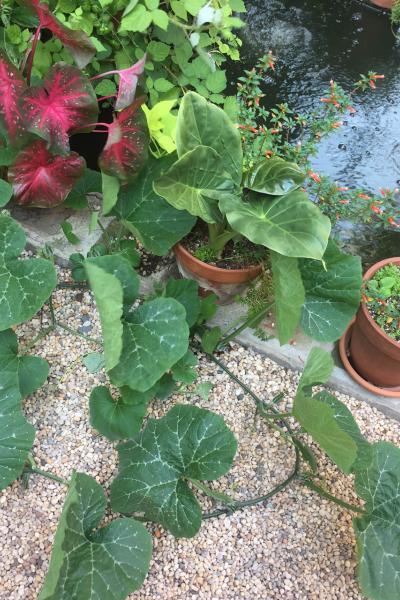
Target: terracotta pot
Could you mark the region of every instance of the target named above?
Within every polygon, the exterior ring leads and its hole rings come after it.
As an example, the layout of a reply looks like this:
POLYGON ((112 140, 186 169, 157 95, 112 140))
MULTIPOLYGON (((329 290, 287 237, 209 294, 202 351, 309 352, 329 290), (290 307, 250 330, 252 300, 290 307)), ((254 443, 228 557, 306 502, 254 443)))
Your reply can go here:
MULTIPOLYGON (((400 388, 400 344, 388 336, 375 322, 367 309, 366 304, 362 303, 357 313, 352 332, 349 347, 349 353, 353 367, 362 378, 373 385, 383 388, 400 388)), ((400 257, 396 257, 377 262, 364 275, 364 281, 371 279, 376 272, 384 266, 392 263, 400 265, 400 257)))
POLYGON ((390 9, 394 6, 395 2, 395 0, 369 0, 371 4, 383 8, 390 9))
POLYGON ((203 294, 210 292, 214 292, 219 298, 219 304, 226 304, 233 301, 234 297, 245 289, 250 281, 255 279, 262 271, 262 265, 258 265, 241 269, 224 269, 210 265, 196 258, 181 244, 174 245, 173 251, 176 257, 179 270, 183 277, 197 281, 203 294))

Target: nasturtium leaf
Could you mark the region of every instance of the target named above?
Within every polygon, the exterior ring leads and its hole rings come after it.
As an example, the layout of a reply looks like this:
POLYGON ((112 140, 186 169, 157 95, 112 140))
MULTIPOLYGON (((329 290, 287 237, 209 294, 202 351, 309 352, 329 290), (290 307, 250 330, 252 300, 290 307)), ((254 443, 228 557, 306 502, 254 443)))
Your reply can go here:
POLYGON ((26 84, 21 74, 17 69, 6 57, 4 53, 0 50, 0 94, 1 98, 0 107, 0 130, 3 126, 11 144, 15 144, 21 136, 24 125, 24 119, 19 104, 19 99, 26 88, 26 84))
POLYGON ((74 598, 81 600, 109 599, 116 600, 124 600, 132 592, 140 588, 148 572, 152 549, 151 537, 142 524, 130 518, 116 519, 103 528, 97 528, 105 512, 107 502, 102 487, 91 477, 82 473, 73 473, 59 522, 53 546, 49 569, 38 600, 70 600, 74 598))
POLYGON ((118 446, 120 463, 118 475, 111 485, 111 503, 113 510, 124 513, 144 512, 145 518, 160 523, 177 537, 193 537, 200 528, 202 518, 200 505, 185 480, 213 480, 225 474, 231 466, 237 449, 237 442, 221 417, 207 410, 187 405, 175 405, 161 420, 150 419, 142 432, 132 440, 118 446))
POLYGON ((87 194, 92 193, 101 193, 102 189, 102 178, 100 172, 86 168, 81 178, 77 181, 64 202, 66 207, 78 210, 87 208, 88 204, 87 199, 87 194))
POLYGON ((102 370, 105 366, 105 359, 103 353, 96 352, 92 352, 85 355, 82 359, 82 361, 89 373, 93 374, 97 373, 102 370))
POLYGON ((13 189, 13 194, 15 202, 20 205, 47 208, 54 207, 62 203, 84 172, 85 166, 85 159, 73 151, 66 156, 54 155, 47 149, 44 141, 38 140, 23 149, 9 169, 8 177, 13 189))
POLYGON ((96 95, 90 81, 77 67, 63 64, 55 64, 48 72, 43 82, 43 86, 27 88, 22 97, 21 106, 25 119, 27 129, 47 141, 51 148, 60 152, 67 152, 69 148, 69 141, 68 136, 80 132, 91 130, 98 118, 98 105, 96 95))
POLYGON ((180 302, 184 307, 186 311, 186 320, 190 328, 197 322, 200 313, 201 303, 199 295, 199 286, 194 280, 186 279, 176 279, 170 278, 167 282, 164 293, 166 297, 174 298, 180 302))
POLYGON ((305 299, 305 294, 300 272, 298 268, 298 259, 290 257, 271 251, 270 253, 273 281, 275 304, 275 317, 279 341, 281 345, 287 344, 294 334, 300 321, 302 307, 305 299))
POLYGON ((136 299, 139 293, 139 288, 140 282, 139 277, 128 259, 124 256, 120 254, 99 256, 88 258, 85 263, 85 266, 94 265, 117 278, 122 286, 124 310, 129 311, 130 307, 136 299))
POLYGON ((140 108, 143 100, 139 99, 134 101, 132 105, 118 113, 113 122, 109 126, 108 139, 103 151, 99 159, 99 164, 102 171, 108 175, 114 176, 125 182, 132 181, 147 162, 148 154, 149 134, 145 115, 140 108))
POLYGON ((400 478, 400 449, 387 442, 380 442, 372 445, 372 459, 368 468, 356 472, 355 485, 358 496, 365 500, 365 514, 354 519, 353 524, 356 535, 359 561, 358 574, 362 592, 367 597, 376 600, 397 600, 400 596, 400 519, 399 500, 400 478))
POLYGON ((56 274, 53 264, 48 260, 37 258, 22 260, 18 258, 25 247, 26 239, 24 231, 16 221, 6 214, 0 214, 0 331, 28 320, 40 309, 55 287, 57 282, 56 274))
POLYGON ((98 386, 92 390, 90 398, 90 421, 92 426, 111 441, 132 438, 140 431, 143 420, 147 410, 147 406, 149 401, 154 394, 152 388, 143 394, 126 387, 121 388, 119 397, 114 400, 108 388, 104 386, 98 386))
POLYGON ((157 255, 165 255, 172 246, 188 234, 197 220, 185 210, 177 210, 153 190, 153 183, 174 161, 174 157, 166 157, 161 159, 150 158, 147 164, 138 175, 133 183, 121 188, 118 200, 113 210, 113 214, 121 221, 123 225, 139 239, 146 249, 157 255))
POLYGON ((221 340, 222 336, 222 331, 219 326, 215 326, 210 329, 206 329, 202 335, 201 341, 202 349, 208 354, 212 354, 221 340))
POLYGON ((370 464, 370 446, 361 433, 349 409, 334 396, 326 392, 320 392, 313 396, 311 394, 311 386, 326 382, 333 368, 333 360, 329 353, 319 348, 313 348, 310 353, 302 376, 300 380, 293 407, 293 415, 303 427, 323 449, 335 464, 345 473, 349 473, 370 464))
POLYGON ((211 147, 221 158, 221 170, 227 171, 236 185, 241 183, 243 164, 243 155, 239 130, 233 124, 224 110, 208 102, 201 96, 194 92, 188 92, 182 99, 178 115, 176 144, 179 158, 199 146, 211 147))
POLYGON ((305 290, 305 301, 302 312, 301 321, 301 327, 307 335, 319 341, 334 341, 339 339, 358 309, 361 298, 362 270, 360 258, 341 252, 333 240, 330 240, 323 258, 324 262, 304 260, 299 261, 299 265, 305 290))
POLYGON ((0 208, 5 206, 10 200, 12 196, 13 192, 12 186, 7 182, 2 179, 0 179, 0 208))
POLYGON ((222 198, 219 204, 221 211, 226 214, 227 219, 232 228, 249 239, 253 243, 263 245, 285 256, 313 258, 319 260, 323 256, 328 242, 331 226, 329 218, 323 215, 319 208, 302 191, 296 190, 286 195, 277 197, 272 200, 258 194, 253 193, 249 201, 244 201, 238 197, 222 198))
POLYGON ((131 312, 123 324, 123 346, 119 362, 109 373, 110 381, 119 387, 128 386, 136 390, 144 392, 154 385, 166 371, 167 371, 187 352, 188 346, 189 329, 186 320, 186 311, 180 303, 171 298, 158 298, 146 302, 131 312))
POLYGON ((198 362, 197 358, 194 353, 189 349, 186 354, 171 368, 173 380, 176 381, 181 382, 188 385, 194 382, 197 378, 197 370, 193 367, 197 366, 198 362))
POLYGON ((28 356, 18 356, 18 344, 16 335, 12 330, 0 331, 0 489, 4 489, 21 474, 29 453, 32 447, 35 435, 35 429, 26 420, 21 408, 21 402, 23 398, 32 393, 43 384, 47 377, 49 371, 47 362, 41 358, 28 356))
POLYGON ((224 160, 210 147, 198 146, 185 154, 170 167, 154 184, 155 191, 162 196, 174 207, 181 210, 185 210, 194 216, 198 216, 208 223, 215 223, 222 220, 218 206, 218 199, 234 193, 235 189, 234 182, 228 172, 224 170, 224 160))
POLYGON ((295 163, 291 163, 279 157, 265 159, 256 165, 249 173, 246 178, 245 187, 257 192, 270 195, 275 195, 279 196, 284 195, 297 188, 304 182, 305 175, 295 163))
POLYGON ((69 51, 73 57, 78 67, 82 70, 92 59, 96 53, 96 49, 92 41, 83 31, 70 29, 61 23, 52 13, 48 4, 42 3, 37 0, 26 0, 26 4, 34 9, 39 17, 40 25, 42 28, 50 30, 54 36, 58 38, 69 51))

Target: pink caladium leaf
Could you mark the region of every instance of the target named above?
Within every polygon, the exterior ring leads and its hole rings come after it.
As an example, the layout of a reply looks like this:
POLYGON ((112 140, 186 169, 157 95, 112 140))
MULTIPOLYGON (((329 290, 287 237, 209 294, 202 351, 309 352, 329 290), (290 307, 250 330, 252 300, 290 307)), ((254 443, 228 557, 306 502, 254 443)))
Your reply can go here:
POLYGON ((146 60, 146 53, 141 59, 132 66, 126 69, 109 71, 96 76, 92 79, 98 79, 105 76, 115 74, 119 75, 119 85, 115 109, 119 111, 129 107, 134 101, 139 76, 143 73, 146 60))
POLYGON ((73 57, 78 67, 82 69, 92 60, 96 53, 96 49, 93 43, 87 35, 83 31, 73 30, 62 24, 51 12, 48 5, 40 2, 39 0, 26 0, 27 5, 35 10, 39 18, 40 28, 50 30, 54 36, 58 38, 69 51, 73 57))
POLYGON ((41 87, 30 87, 24 94, 22 100, 22 109, 25 116, 27 129, 47 141, 51 148, 59 152, 67 152, 69 148, 68 135, 92 129, 93 123, 98 118, 98 105, 96 96, 91 83, 75 66, 56 64, 49 71, 41 87))
POLYGON ((20 73, 16 68, 5 56, 1 51, 0 54, 0 126, 3 127, 11 145, 15 145, 18 139, 20 138, 24 128, 22 114, 19 105, 19 98, 26 88, 26 84, 20 73))
POLYGON ((145 114, 140 108, 144 99, 140 98, 133 102, 132 105, 117 114, 113 123, 109 125, 108 139, 105 147, 100 157, 99 162, 102 171, 109 175, 115 176, 123 182, 128 182, 134 179, 138 172, 142 169, 148 158, 148 154, 149 134, 145 114))
POLYGON ((32 206, 46 208, 57 206, 63 202, 79 178, 83 175, 85 167, 85 161, 81 156, 74 152, 66 156, 54 155, 48 150, 44 141, 37 140, 20 152, 17 158, 8 171, 8 177, 13 189, 13 197, 17 204, 25 206, 32 206))

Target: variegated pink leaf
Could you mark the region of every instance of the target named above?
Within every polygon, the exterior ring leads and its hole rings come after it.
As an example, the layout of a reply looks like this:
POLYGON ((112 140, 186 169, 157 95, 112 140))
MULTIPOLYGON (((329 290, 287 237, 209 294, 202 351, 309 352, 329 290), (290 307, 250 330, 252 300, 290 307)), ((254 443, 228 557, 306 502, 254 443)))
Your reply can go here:
POLYGON ((0 125, 4 128, 9 140, 10 144, 14 145, 23 132, 23 119, 18 102, 21 95, 26 88, 26 84, 20 73, 10 61, 5 56, 1 51, 0 53, 0 125))
POLYGON ((96 53, 96 48, 88 36, 82 31, 72 30, 61 23, 51 12, 48 5, 40 2, 39 0, 26 0, 27 5, 35 10, 39 18, 40 27, 49 30, 59 39, 72 55, 79 68, 84 68, 92 59, 96 53))
POLYGON ((69 147, 68 136, 75 133, 90 130, 97 119, 98 113, 98 105, 95 93, 89 80, 81 73, 77 67, 66 65, 57 64, 49 70, 42 87, 31 87, 24 94, 22 101, 22 108, 25 116, 27 129, 47 141, 52 149, 62 152, 68 151, 69 147), (91 127, 87 127, 90 123, 91 127))
POLYGON ((109 71, 96 76, 92 79, 98 79, 110 75, 119 75, 119 85, 117 98, 115 108, 117 110, 122 110, 130 106, 134 100, 139 76, 143 73, 146 60, 146 53, 140 60, 131 67, 126 69, 109 71))
POLYGON ((110 124, 107 142, 99 160, 99 164, 103 172, 109 175, 115 176, 124 182, 132 181, 137 174, 143 167, 147 160, 148 154, 149 134, 145 115, 140 107, 143 102, 143 97, 135 101, 132 105, 122 111, 115 117, 114 122, 110 124))
POLYGON ((73 152, 66 156, 54 155, 47 149, 44 141, 37 140, 21 152, 14 163, 9 169, 8 178, 13 187, 14 200, 20 205, 47 208, 57 206, 63 202, 79 178, 83 175, 85 167, 85 159, 73 152))

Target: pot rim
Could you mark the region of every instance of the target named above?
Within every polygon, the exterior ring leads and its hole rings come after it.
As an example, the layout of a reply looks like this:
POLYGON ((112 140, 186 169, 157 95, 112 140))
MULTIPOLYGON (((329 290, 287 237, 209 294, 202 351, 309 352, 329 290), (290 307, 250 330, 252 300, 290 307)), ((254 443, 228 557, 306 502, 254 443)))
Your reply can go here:
MULTIPOLYGON (((381 337, 394 348, 397 348, 400 352, 400 343, 396 341, 386 334, 381 328, 375 321, 367 309, 366 304, 363 300, 361 300, 360 307, 363 314, 377 334, 381 337)), ((395 264, 400 266, 400 257, 392 257, 380 261, 371 266, 365 273, 363 277, 363 282, 365 282, 372 278, 375 273, 383 267, 389 264, 395 264)))
POLYGON ((252 266, 248 267, 244 267, 240 269, 227 269, 210 265, 202 261, 196 257, 179 242, 173 246, 173 250, 176 254, 180 254, 189 259, 199 266, 206 268, 212 273, 216 274, 226 273, 230 273, 233 275, 237 274, 250 273, 257 273, 261 272, 262 268, 262 263, 252 266))

